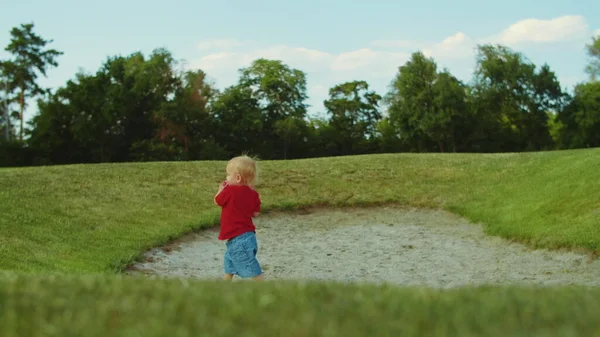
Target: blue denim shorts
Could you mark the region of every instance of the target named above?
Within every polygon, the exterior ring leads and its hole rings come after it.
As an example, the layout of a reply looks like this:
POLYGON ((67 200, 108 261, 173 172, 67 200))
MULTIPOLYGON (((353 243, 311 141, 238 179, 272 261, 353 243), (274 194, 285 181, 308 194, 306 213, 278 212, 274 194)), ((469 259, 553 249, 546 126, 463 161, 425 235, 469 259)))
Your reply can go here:
POLYGON ((250 278, 262 274, 262 269, 256 257, 258 248, 255 232, 251 231, 242 234, 227 241, 226 244, 226 251, 224 255, 224 270, 226 274, 230 274, 237 275, 242 278, 250 278))

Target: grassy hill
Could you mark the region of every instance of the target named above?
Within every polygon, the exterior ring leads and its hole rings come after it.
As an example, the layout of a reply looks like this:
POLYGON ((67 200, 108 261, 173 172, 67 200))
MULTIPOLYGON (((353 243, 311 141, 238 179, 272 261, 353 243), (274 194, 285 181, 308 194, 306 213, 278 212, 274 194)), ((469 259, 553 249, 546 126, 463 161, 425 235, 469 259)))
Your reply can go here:
MULTIPOLYGON (((442 207, 484 225, 489 234, 522 240, 536 246, 580 248, 600 252, 600 149, 571 151, 518 154, 398 154, 261 162, 261 183, 259 187, 265 208, 290 208, 319 204, 342 205, 360 205, 389 202, 425 207, 442 207)), ((216 224, 218 220, 218 209, 212 201, 217 185, 224 177, 224 162, 186 162, 182 163, 149 163, 82 165, 0 169, 0 241, 0 269, 22 271, 84 273, 117 270, 143 250, 195 229, 216 224)))
MULTIPOLYGON (((86 336, 131 335, 157 336, 171 328, 174 336, 187 336, 207 329, 208 319, 223 325, 210 331, 215 336, 224 336, 233 331, 243 334, 246 325, 250 335, 275 336, 292 318, 300 322, 287 336, 315 336, 316 331, 360 336, 360 326, 386 326, 409 337, 423 333, 435 336, 457 335, 468 336, 478 332, 490 335, 532 335, 532 331, 549 336, 579 332, 589 336, 600 334, 599 317, 600 291, 581 289, 544 289, 483 288, 446 292, 427 290, 330 285, 254 284, 229 285, 189 281, 183 286, 175 281, 122 278, 111 276, 146 249, 195 229, 217 224, 218 212, 212 201, 218 182, 224 178, 225 162, 188 162, 180 163, 134 163, 0 169, 0 270, 6 271, 0 282, 0 336, 69 336, 80 325, 91 332, 86 336), (545 322, 555 324, 556 329, 545 329, 545 322), (266 329, 266 322, 276 322, 273 329, 266 329), (86 317, 74 325, 72 317, 86 317), (263 312, 254 308, 264 302, 263 312)), ((311 205, 352 206, 385 203, 444 208, 484 225, 488 234, 519 240, 539 247, 583 249, 595 254, 600 251, 600 149, 514 154, 397 154, 260 162, 262 183, 258 186, 265 208, 293 208, 311 205)))

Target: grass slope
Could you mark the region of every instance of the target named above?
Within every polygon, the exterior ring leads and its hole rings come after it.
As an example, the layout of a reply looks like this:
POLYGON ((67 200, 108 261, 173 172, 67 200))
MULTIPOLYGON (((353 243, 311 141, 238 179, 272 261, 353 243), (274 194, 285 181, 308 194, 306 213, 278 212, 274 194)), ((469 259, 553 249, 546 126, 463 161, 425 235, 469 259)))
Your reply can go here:
MULTIPOLYGON (((488 233, 521 240, 537 246, 579 248, 600 252, 600 149, 516 154, 395 154, 261 162, 261 183, 258 187, 265 208, 291 208, 309 205, 360 205, 388 202, 424 207, 442 207, 484 225, 488 233)), ((225 162, 201 162, 104 164, 1 169, 0 178, 0 269, 30 272, 56 272, 79 273, 116 271, 146 248, 163 243, 186 232, 217 223, 219 211, 212 201, 218 183, 224 176, 225 162)))
POLYGON ((524 336, 600 336, 600 289, 570 288, 555 289, 541 288, 466 288, 449 291, 435 291, 426 289, 346 285, 323 283, 238 283, 223 285, 223 283, 168 280, 156 281, 148 279, 79 276, 75 277, 13 277, 0 288, 0 334, 4 337, 29 336, 99 336, 175 336, 262 336, 316 337, 321 336, 433 336, 524 336))
MULTIPOLYGON (((327 283, 219 283, 110 276, 143 250, 195 229, 216 224, 219 210, 211 203, 216 187, 224 175, 224 162, 76 165, 56 167, 0 169, 0 271, 0 289, 0 336, 283 336, 600 336, 600 290, 574 287, 548 288, 486 287, 446 291, 410 288, 364 286, 327 283)), ((489 233, 524 241, 536 246, 582 248, 600 252, 600 178, 600 149, 519 154, 402 154, 347 157, 261 163, 263 184, 259 186, 265 208, 292 208, 310 205, 352 206, 391 202, 422 207, 443 207, 484 225, 489 233)))

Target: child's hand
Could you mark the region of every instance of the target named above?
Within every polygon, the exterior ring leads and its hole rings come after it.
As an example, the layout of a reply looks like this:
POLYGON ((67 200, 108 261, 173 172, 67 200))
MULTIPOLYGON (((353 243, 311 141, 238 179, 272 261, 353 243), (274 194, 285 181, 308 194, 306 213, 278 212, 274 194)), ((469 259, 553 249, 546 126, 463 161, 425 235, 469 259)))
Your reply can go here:
POLYGON ((225 180, 223 183, 219 184, 219 188, 218 191, 215 196, 214 199, 215 204, 219 205, 218 204, 216 199, 217 197, 223 190, 227 185, 227 183, 225 180))

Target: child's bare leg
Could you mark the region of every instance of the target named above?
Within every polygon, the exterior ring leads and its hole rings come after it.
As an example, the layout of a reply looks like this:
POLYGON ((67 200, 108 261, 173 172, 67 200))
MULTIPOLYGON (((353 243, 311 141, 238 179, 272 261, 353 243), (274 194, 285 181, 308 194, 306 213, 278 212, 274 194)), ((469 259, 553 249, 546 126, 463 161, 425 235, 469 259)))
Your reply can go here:
POLYGON ((225 274, 223 278, 226 281, 232 281, 234 274, 225 274))
POLYGON ((261 274, 259 275, 258 275, 254 277, 253 276, 253 280, 258 281, 262 281, 264 280, 264 276, 263 275, 265 274, 261 274))

